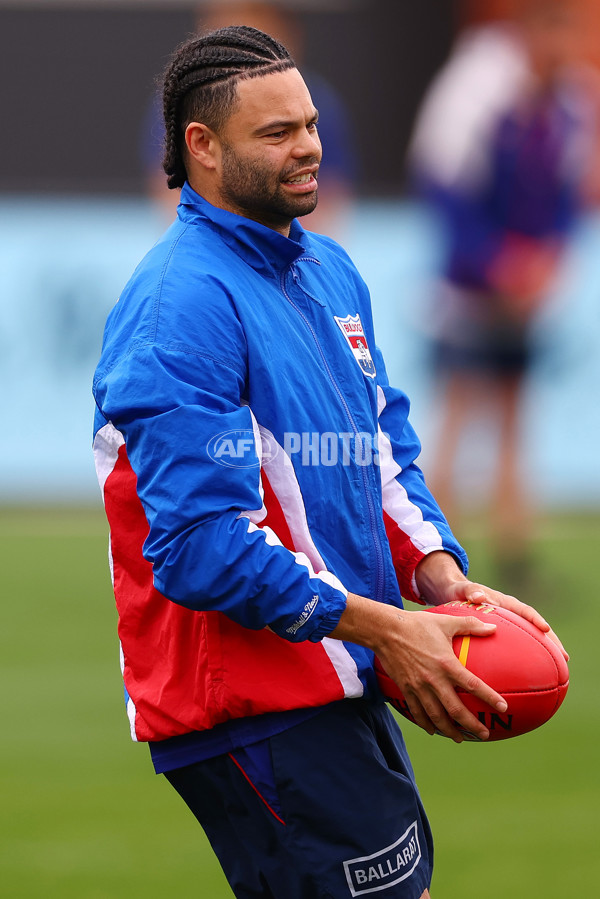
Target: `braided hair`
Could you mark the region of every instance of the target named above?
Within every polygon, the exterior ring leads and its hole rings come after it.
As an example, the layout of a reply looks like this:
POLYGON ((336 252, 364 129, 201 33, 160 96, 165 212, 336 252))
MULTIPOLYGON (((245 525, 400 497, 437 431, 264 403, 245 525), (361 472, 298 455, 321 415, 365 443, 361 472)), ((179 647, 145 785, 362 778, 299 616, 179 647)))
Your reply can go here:
POLYGON ((260 76, 293 68, 295 64, 287 49, 272 37, 250 26, 228 26, 188 40, 177 49, 163 77, 163 111, 165 123, 165 149, 163 163, 169 189, 182 187, 187 177, 185 162, 185 131, 190 122, 199 121, 215 131, 219 130, 232 112, 236 99, 236 85, 239 80, 260 76))

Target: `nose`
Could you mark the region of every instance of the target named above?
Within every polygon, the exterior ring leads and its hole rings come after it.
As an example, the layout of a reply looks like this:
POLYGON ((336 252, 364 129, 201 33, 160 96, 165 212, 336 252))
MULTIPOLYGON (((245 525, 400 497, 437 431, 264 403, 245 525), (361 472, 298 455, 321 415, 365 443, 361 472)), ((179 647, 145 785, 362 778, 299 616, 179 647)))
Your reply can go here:
POLYGON ((311 131, 305 128, 300 131, 294 148, 293 155, 296 158, 301 158, 310 157, 315 158, 320 161, 322 153, 321 143, 316 128, 311 131))

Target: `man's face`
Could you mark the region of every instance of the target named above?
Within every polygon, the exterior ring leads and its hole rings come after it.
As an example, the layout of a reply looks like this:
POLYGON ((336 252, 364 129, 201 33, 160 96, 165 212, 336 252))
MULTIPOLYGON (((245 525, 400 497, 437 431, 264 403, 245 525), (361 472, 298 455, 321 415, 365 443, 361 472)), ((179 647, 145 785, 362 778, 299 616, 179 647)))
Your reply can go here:
POLYGON ((311 212, 317 205, 317 173, 321 157, 321 146, 316 127, 317 113, 301 75, 295 68, 242 81, 237 85, 238 103, 219 135, 222 148, 219 193, 222 207, 286 234, 293 219, 311 212))

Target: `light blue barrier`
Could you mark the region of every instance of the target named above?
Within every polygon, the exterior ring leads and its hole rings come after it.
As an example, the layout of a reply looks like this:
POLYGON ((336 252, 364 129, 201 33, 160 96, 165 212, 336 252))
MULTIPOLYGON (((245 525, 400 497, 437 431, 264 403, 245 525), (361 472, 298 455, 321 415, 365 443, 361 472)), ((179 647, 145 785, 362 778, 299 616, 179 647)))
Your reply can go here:
MULTIPOLYGON (((151 204, 141 200, 82 198, 77 200, 0 198, 0 405, 3 427, 0 433, 0 502, 98 501, 99 495, 91 455, 92 400, 89 386, 99 353, 104 319, 137 262, 162 230, 163 223, 151 204)), ((524 463, 543 503, 580 506, 600 503, 600 402, 600 218, 594 216, 581 227, 555 296, 538 324, 537 334, 545 349, 531 378, 524 408, 524 463)), ((435 387, 428 368, 426 332, 430 278, 439 251, 435 229, 419 209, 407 203, 360 202, 344 240, 371 289, 379 342, 386 358, 390 379, 408 392, 413 402, 413 419, 426 448, 435 440, 435 387)), ((470 489, 477 490, 489 455, 489 428, 485 427, 473 442, 470 489)), ((422 460, 427 467, 427 448, 422 460)))

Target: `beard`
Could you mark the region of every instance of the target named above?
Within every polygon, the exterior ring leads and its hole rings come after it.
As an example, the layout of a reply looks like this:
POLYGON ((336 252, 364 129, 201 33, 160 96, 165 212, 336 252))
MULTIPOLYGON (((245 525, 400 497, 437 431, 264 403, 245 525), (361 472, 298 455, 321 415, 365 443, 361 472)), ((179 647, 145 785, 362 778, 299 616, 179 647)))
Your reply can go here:
POLYGON ((320 163, 319 157, 307 157, 287 172, 277 173, 267 163, 241 158, 229 144, 223 144, 223 163, 220 193, 227 206, 231 210, 265 225, 276 229, 289 227, 294 218, 308 214, 315 209, 318 199, 316 190, 306 194, 294 196, 286 192, 281 182, 292 176, 300 168, 320 163))

